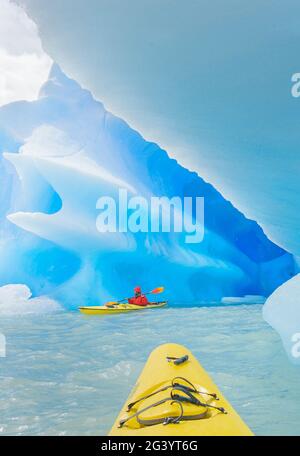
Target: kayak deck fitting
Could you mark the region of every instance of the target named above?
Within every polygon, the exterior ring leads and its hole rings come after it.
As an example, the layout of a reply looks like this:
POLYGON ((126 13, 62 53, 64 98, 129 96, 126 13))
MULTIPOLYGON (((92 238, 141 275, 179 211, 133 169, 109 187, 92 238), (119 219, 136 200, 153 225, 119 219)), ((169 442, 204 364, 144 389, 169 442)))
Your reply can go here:
POLYGON ((151 303, 146 306, 141 306, 130 304, 118 304, 110 306, 93 306, 79 307, 80 312, 87 315, 105 315, 112 314, 125 313, 133 311, 138 311, 145 310, 151 308, 160 308, 166 306, 167 301, 161 301, 163 302, 151 303))
POLYGON ((108 435, 115 436, 215 436, 248 436, 253 435, 251 431, 212 381, 209 376, 189 350, 179 344, 165 344, 156 348, 151 354, 137 382, 108 435))

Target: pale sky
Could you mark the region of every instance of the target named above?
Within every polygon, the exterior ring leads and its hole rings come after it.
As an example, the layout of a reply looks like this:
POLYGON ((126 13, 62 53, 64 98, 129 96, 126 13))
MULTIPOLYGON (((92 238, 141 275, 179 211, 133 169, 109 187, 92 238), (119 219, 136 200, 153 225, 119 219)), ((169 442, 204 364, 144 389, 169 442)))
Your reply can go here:
POLYGON ((20 7, 8 0, 0 0, 0 106, 18 100, 32 100, 36 99, 41 85, 47 78, 52 61, 48 55, 43 51, 36 24, 32 21, 20 7))

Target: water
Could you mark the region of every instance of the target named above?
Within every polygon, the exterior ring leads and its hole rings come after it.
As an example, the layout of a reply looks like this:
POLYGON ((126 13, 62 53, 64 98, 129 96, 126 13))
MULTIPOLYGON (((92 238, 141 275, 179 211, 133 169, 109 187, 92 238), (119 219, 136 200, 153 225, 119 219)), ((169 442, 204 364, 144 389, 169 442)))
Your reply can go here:
POLYGON ((192 350, 236 409, 257 435, 287 435, 300 434, 300 371, 287 360, 277 334, 262 320, 261 305, 244 306, 235 306, 200 308, 169 308, 132 314, 101 317, 85 317, 77 313, 56 313, 45 315, 1 316, 0 331, 7 336, 7 358, 0 358, 0 379, 1 391, 0 414, 0 435, 106 435, 137 377, 150 351, 159 344, 166 342, 176 342, 184 344, 192 350))

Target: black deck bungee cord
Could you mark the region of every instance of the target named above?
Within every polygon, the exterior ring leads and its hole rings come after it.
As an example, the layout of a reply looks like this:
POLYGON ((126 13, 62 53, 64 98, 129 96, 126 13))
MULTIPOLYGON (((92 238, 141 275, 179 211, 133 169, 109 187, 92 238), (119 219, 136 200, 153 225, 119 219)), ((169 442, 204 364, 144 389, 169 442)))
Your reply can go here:
POLYGON ((160 392, 164 391, 171 388, 178 387, 183 389, 192 393, 196 393, 206 395, 211 397, 215 399, 215 400, 219 400, 219 399, 215 393, 211 393, 199 391, 195 387, 190 381, 183 377, 177 376, 179 377, 174 377, 170 384, 158 389, 155 391, 138 399, 135 401, 128 404, 127 408, 127 412, 129 412, 132 408, 135 405, 139 402, 155 395, 160 392), (182 380, 190 385, 190 387, 179 383, 176 383, 175 380, 182 380))
POLYGON ((198 391, 191 382, 183 377, 176 377, 172 380, 171 384, 161 388, 150 394, 142 397, 128 405, 127 412, 129 412, 136 404, 161 392, 171 388, 170 397, 163 399, 144 408, 136 412, 132 415, 122 420, 120 420, 119 425, 120 428, 128 421, 134 418, 142 425, 149 426, 162 423, 166 425, 172 423, 178 423, 182 420, 191 420, 202 419, 207 415, 207 410, 204 412, 197 415, 185 416, 182 403, 188 403, 205 408, 206 409, 211 408, 219 411, 225 414, 227 413, 223 407, 218 407, 201 401, 193 395, 193 393, 202 394, 206 394, 216 399, 217 399, 217 394, 198 391), (171 404, 176 403, 180 405, 181 412, 178 417, 165 417, 146 420, 141 419, 139 415, 150 409, 158 406, 171 400, 171 404), (178 379, 182 380, 192 386, 186 386, 174 381, 178 379), (178 394, 178 391, 184 394, 185 395, 178 394))

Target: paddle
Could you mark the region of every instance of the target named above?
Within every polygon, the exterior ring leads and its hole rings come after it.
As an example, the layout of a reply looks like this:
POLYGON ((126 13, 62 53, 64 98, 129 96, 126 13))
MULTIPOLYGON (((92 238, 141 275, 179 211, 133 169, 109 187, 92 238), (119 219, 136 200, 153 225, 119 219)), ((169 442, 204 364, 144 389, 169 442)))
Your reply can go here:
MULTIPOLYGON (((142 293, 145 295, 154 294, 158 294, 163 292, 164 291, 164 287, 158 287, 153 290, 146 293, 142 293)), ((107 308, 108 307, 120 304, 121 303, 131 298, 125 298, 118 301, 112 302, 108 302, 104 304, 107 308)))

